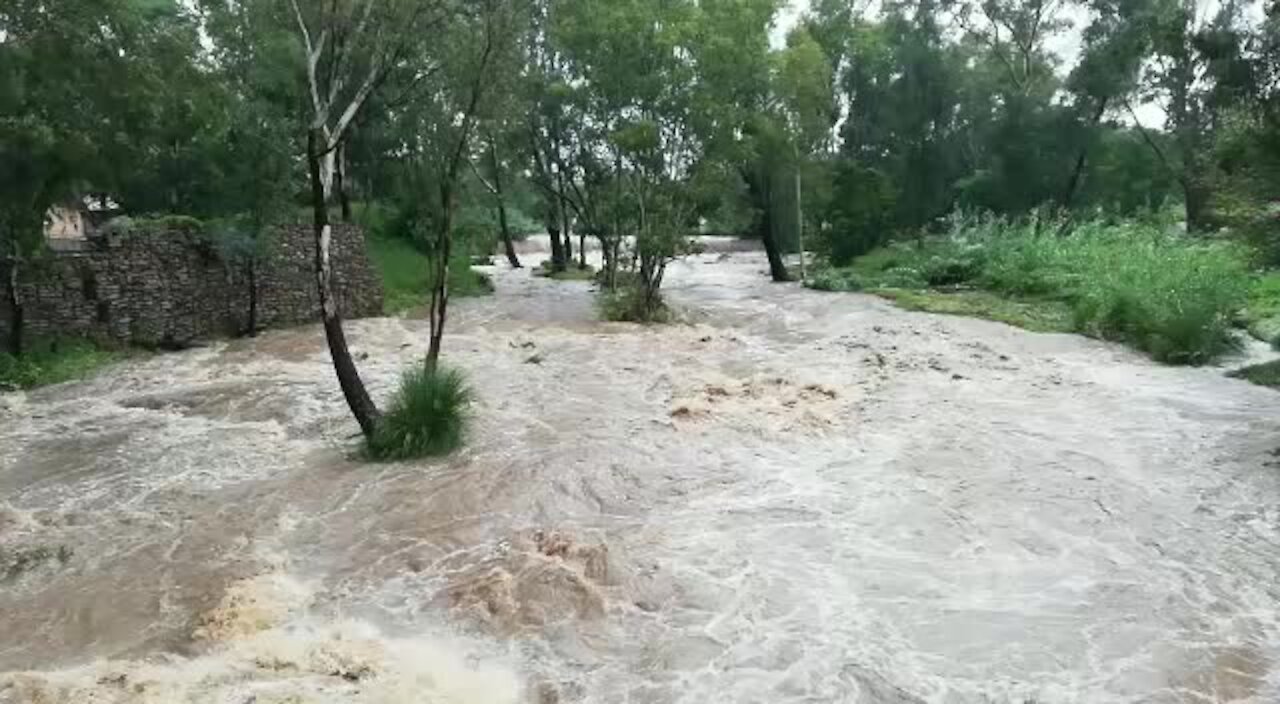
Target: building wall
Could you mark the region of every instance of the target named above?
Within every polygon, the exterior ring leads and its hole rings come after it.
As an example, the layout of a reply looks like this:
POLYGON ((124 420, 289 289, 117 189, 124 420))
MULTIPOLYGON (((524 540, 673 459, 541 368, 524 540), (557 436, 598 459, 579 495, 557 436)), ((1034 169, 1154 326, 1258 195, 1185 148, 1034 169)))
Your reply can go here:
MULTIPOLYGON (((75 249, 56 249, 40 263, 26 267, 20 276, 27 339, 46 337, 85 337, 101 341, 154 346, 183 346, 202 339, 246 332, 251 291, 246 265, 228 262, 201 233, 180 230, 142 233, 108 233, 92 237, 75 249)), ((318 308, 314 267, 314 241, 310 226, 286 226, 277 231, 257 272, 259 327, 276 327, 318 321, 318 308)), ((332 242, 333 282, 341 313, 350 318, 382 314, 382 286, 367 257, 362 230, 354 226, 334 225, 332 242)), ((0 339, 8 333, 12 310, 0 299, 0 339)))

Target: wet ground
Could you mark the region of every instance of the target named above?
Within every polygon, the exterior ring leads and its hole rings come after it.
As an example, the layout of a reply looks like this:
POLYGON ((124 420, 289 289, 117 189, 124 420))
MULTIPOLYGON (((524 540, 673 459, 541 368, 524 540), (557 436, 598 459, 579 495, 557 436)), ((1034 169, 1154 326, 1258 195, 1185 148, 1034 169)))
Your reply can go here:
MULTIPOLYGON (((905 312, 871 296, 820 293, 767 282, 759 252, 712 252, 672 265, 667 292, 688 323, 655 328, 595 322, 589 284, 535 279, 525 271, 496 270, 497 296, 458 302, 445 343, 447 362, 467 371, 477 391, 473 433, 464 451, 445 461, 363 464, 318 328, 296 329, 128 363, 90 381, 0 397, 0 673, 0 702, 590 702, 684 703, 1280 702, 1280 395, 1206 369, 1164 368, 1120 347, 1074 336, 1034 334, 983 321, 905 312)), ((385 399, 401 370, 426 350, 426 321, 375 318, 349 323, 349 335, 373 394, 385 399)))

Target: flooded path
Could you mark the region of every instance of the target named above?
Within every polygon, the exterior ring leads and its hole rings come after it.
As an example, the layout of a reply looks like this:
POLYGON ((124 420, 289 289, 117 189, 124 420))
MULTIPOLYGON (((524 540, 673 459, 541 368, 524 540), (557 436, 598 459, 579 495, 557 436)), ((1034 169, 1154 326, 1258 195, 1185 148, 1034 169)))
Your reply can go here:
MULTIPOLYGON (((298 329, 132 362, 91 381, 0 397, 0 674, 0 703, 509 703, 1055 703, 1280 702, 1280 443, 1280 395, 1207 369, 1162 368, 1123 348, 1073 336, 1034 334, 983 321, 904 312, 870 296, 821 293, 767 283, 761 254, 704 254, 672 266, 668 295, 691 323, 655 328, 593 322, 589 286, 499 269, 497 296, 459 303, 445 342, 447 362, 467 370, 479 396, 469 445, 448 461, 370 465, 353 458, 356 441, 317 328, 298 329)), ((350 323, 349 334, 372 393, 383 399, 426 346, 426 321, 377 319, 350 323)))

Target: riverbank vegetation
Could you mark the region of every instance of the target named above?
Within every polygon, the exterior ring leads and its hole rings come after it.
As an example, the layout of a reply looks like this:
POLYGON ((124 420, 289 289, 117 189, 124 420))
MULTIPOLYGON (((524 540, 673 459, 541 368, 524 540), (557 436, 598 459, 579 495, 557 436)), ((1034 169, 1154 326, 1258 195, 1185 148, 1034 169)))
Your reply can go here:
POLYGON ((38 340, 30 343, 23 355, 17 356, 0 351, 0 392, 31 389, 42 386, 86 378, 111 365, 126 358, 133 353, 123 350, 109 349, 85 340, 38 340))
POLYGON ((1098 221, 1076 223, 1070 236, 1057 235, 1058 224, 1027 220, 1012 222, 994 218, 955 218, 945 235, 883 247, 850 267, 836 267, 820 272, 809 285, 823 290, 877 290, 916 309, 977 314, 1034 329, 1073 331, 1129 344, 1166 363, 1203 364, 1236 346, 1233 322, 1248 300, 1251 277, 1246 249, 1237 243, 1204 240, 1166 232, 1160 226, 1135 222, 1109 223, 1098 221), (946 308, 952 296, 962 301, 953 311, 946 308), (975 299, 973 291, 988 293, 975 299))

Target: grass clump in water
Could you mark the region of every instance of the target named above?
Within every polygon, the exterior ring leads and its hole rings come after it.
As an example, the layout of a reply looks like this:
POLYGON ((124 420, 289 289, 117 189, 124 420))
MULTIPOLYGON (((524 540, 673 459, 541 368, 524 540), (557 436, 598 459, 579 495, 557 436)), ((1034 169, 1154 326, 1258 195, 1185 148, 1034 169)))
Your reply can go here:
POLYGON ((401 379, 399 388, 366 445, 369 456, 379 460, 397 460, 446 455, 461 446, 470 417, 469 406, 474 396, 462 373, 456 370, 439 368, 432 370, 420 365, 407 371, 401 379))
POLYGON ((0 391, 27 389, 89 377, 103 368, 124 358, 126 352, 104 348, 86 340, 52 340, 37 342, 29 345, 23 355, 16 357, 7 353, 0 353, 0 391))
POLYGON ((623 286, 613 291, 602 291, 599 296, 598 303, 601 316, 604 320, 618 322, 630 322, 648 324, 671 322, 674 317, 673 313, 660 296, 654 301, 647 299, 642 288, 638 286, 623 286))
POLYGON ((848 268, 869 291, 920 304, 919 309, 979 315, 1034 329, 1063 329, 1126 343, 1170 364, 1202 364, 1235 347, 1237 341, 1231 329, 1233 318, 1244 305, 1249 291, 1247 257, 1236 247, 1163 231, 1147 224, 1083 223, 1067 236, 1058 236, 1055 227, 1039 227, 1033 222, 1011 222, 999 219, 959 218, 947 236, 926 240, 920 245, 895 245, 872 253, 848 268), (934 292, 930 297, 897 295, 886 289, 934 292), (952 305, 942 303, 940 294, 965 297, 952 305), (987 291, 998 297, 976 297, 975 291, 987 291), (1014 311, 999 298, 1019 304, 1014 311), (1069 311, 1069 323, 1064 320, 1062 311, 1069 311))
POLYGON ((1256 384, 1273 388, 1280 388, 1280 359, 1269 362, 1248 366, 1228 373, 1230 377, 1244 379, 1256 384))
POLYGON ((533 275, 564 281, 591 281, 595 280, 597 273, 594 267, 589 265, 581 266, 577 264, 569 264, 563 271, 554 271, 551 260, 545 260, 533 271, 533 275))

